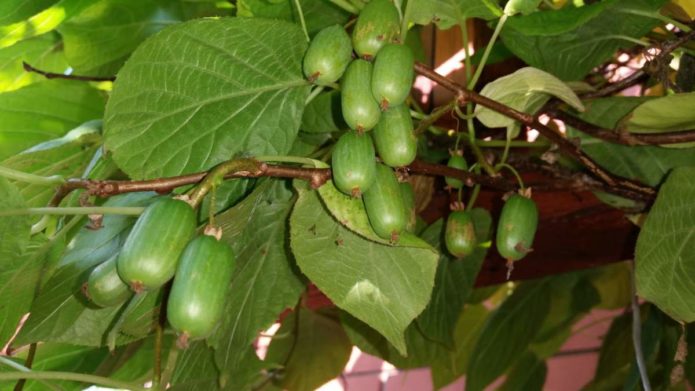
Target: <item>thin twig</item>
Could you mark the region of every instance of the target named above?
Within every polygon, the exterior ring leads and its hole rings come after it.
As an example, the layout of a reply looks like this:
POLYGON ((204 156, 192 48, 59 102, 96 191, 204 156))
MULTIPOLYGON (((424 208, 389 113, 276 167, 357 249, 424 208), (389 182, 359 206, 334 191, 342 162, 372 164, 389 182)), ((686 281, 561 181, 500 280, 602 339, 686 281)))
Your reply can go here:
POLYGON ((415 70, 422 75, 431 79, 446 88, 456 93, 460 105, 464 105, 470 102, 483 106, 534 129, 554 143, 564 152, 577 160, 583 165, 594 175, 612 187, 623 188, 642 195, 644 199, 652 199, 655 195, 655 189, 637 182, 614 175, 604 169, 585 153, 581 150, 580 146, 565 138, 563 134, 541 123, 536 116, 521 112, 492 99, 483 96, 473 91, 469 90, 420 63, 416 63, 415 70))
MULTIPOLYGON (((24 366, 27 370, 31 370, 36 354, 37 348, 37 343, 30 344, 28 353, 25 362, 24 366)), ((14 391, 22 391, 24 388, 27 379, 19 379, 15 385, 14 391)))
POLYGON ((633 133, 603 128, 581 119, 564 111, 554 108, 545 111, 545 114, 561 121, 567 125, 593 137, 613 143, 632 146, 637 145, 665 145, 691 142, 695 141, 695 129, 682 131, 654 133, 633 133))
POLYGON ((93 81, 97 82, 110 81, 115 81, 116 77, 114 76, 107 76, 103 77, 97 76, 71 75, 66 74, 49 72, 38 69, 32 66, 26 62, 23 62, 23 67, 25 71, 39 74, 43 76, 48 79, 62 79, 82 81, 93 81))

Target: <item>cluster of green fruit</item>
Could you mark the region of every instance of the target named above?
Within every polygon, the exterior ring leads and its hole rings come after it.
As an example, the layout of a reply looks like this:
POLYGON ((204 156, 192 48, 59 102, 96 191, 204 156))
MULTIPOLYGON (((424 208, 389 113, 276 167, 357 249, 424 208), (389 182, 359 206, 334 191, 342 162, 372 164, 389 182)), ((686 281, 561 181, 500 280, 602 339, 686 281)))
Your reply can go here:
POLYGON ((409 109, 405 102, 410 92, 414 76, 414 57, 411 49, 399 42, 400 32, 399 14, 391 0, 371 0, 360 12, 353 30, 351 38, 342 26, 337 25, 323 29, 313 39, 305 55, 303 66, 306 77, 317 85, 331 85, 339 80, 343 117, 351 130, 342 135, 336 143, 332 156, 333 181, 340 191, 354 197, 362 196, 371 225, 379 236, 395 242, 402 231, 407 229, 412 220, 412 206, 406 205, 413 197, 408 194, 413 192, 407 183, 400 185, 392 168, 406 166, 415 159, 417 151, 417 140, 413 131, 413 124, 409 109), (375 158, 377 153, 382 163, 378 163, 375 158), (353 59, 353 47, 357 57, 353 59))
POLYGON ((235 266, 235 257, 230 247, 216 238, 206 234, 195 236, 196 222, 194 209, 186 202, 168 197, 157 200, 146 208, 129 234, 120 252, 92 270, 84 287, 85 294, 96 305, 106 307, 121 304, 135 293, 159 288, 174 278, 167 304, 167 318, 172 327, 180 334, 180 340, 184 346, 188 340, 206 337, 212 331, 222 314, 225 294, 235 266))

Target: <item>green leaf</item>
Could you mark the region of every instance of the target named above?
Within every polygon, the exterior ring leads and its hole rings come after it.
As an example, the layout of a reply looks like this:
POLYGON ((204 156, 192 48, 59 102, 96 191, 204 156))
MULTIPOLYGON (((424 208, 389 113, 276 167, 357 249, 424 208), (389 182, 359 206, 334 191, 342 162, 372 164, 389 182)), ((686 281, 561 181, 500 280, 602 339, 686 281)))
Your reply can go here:
POLYGON ((437 253, 432 249, 408 247, 391 247, 364 239, 335 221, 324 208, 316 191, 301 190, 300 195, 291 217, 291 244, 292 250, 303 273, 338 306, 374 328, 387 338, 402 354, 406 354, 405 329, 424 308, 429 301, 437 265, 437 253))
POLYGON ((514 15, 520 13, 525 15, 530 14, 537 10, 538 7, 542 0, 509 0, 505 6, 504 13, 508 15, 514 15))
MULTIPOLYGON (((30 216, 19 216, 8 216, 0 218, 0 271, 0 293, 5 300, 0 301, 0 345, 5 345, 14 334, 20 319, 28 310, 34 295, 35 284, 37 283, 39 271, 35 264, 27 261, 26 254, 32 252, 30 246, 30 216)), ((26 207, 19 190, 5 179, 0 177, 0 210, 12 210, 26 207)))
MULTIPOLYGON (((482 95, 502 103, 519 111, 534 114, 549 100, 553 97, 558 98, 579 111, 584 111, 584 107, 581 101, 573 91, 560 80, 548 73, 532 67, 525 67, 511 74, 497 79, 485 86, 481 92, 482 95)), ((519 126, 515 120, 477 104, 475 111, 477 118, 485 125, 491 128, 506 127, 511 130, 516 129, 511 137, 518 135, 519 126)))
MULTIPOLYGON (((309 35, 312 36, 322 29, 331 25, 347 23, 351 15, 339 7, 335 5, 329 0, 300 0, 300 4, 303 12, 309 35)), ((257 17, 277 19, 289 21, 300 24, 299 14, 296 8, 293 0, 280 0, 276 1, 260 0, 240 0, 237 2, 238 10, 238 16, 249 17, 257 17)))
POLYGON ((20 89, 0 94, 0 129, 0 159, 4 159, 41 142, 63 136, 66 132, 89 120, 101 118, 104 105, 104 98, 101 92, 84 83, 77 83, 69 81, 52 80, 29 85, 20 89))
POLYGON ((60 37, 56 34, 47 34, 42 36, 25 40, 9 47, 0 49, 0 92, 15 90, 31 83, 45 80, 44 76, 31 72, 24 71, 23 62, 26 62, 39 69, 51 72, 63 73, 68 67, 61 49, 61 44, 60 37))
POLYGON ((35 14, 57 2, 57 0, 5 0, 0 3, 0 25, 4 25, 16 22, 29 17, 35 14))
MULTIPOLYGON (((50 343, 43 343, 38 348, 33 362, 32 369, 39 371, 60 371, 69 372, 92 373, 96 370, 99 365, 109 354, 108 349, 78 346, 68 344, 50 343)), ((84 388, 83 384, 69 381, 59 381, 51 380, 50 384, 60 387, 59 389, 80 390, 84 388)), ((50 390, 45 383, 33 380, 28 380, 23 390, 32 391, 41 391, 50 390)), ((23 366, 26 357, 27 349, 19 352, 12 359, 23 366)), ((0 365, 0 372, 15 370, 3 365, 0 365)))
MULTIPOLYGON (((99 367, 93 372, 102 375, 108 375, 109 378, 136 383, 144 383, 151 379, 153 370, 152 365, 156 349, 156 339, 153 334, 152 336, 133 342, 118 348, 114 352, 110 352, 106 358, 99 363, 99 367)), ((161 356, 162 358, 162 367, 166 369, 167 361, 172 347, 173 349, 176 337, 173 335, 163 335, 161 356)))
POLYGON ((517 362, 507 376, 505 381, 499 388, 500 391, 524 391, 543 390, 546 378, 547 368, 545 361, 541 360, 532 353, 528 352, 519 358, 517 362))
POLYGON ((105 143, 119 167, 135 179, 169 176, 207 169, 240 153, 255 154, 284 154, 290 149, 298 131, 305 99, 309 90, 308 83, 303 77, 301 63, 307 42, 297 26, 283 22, 258 19, 229 18, 225 19, 203 19, 178 24, 167 28, 138 47, 119 74, 106 110, 105 143))
POLYGON ((468 366, 475 343, 479 337, 489 313, 484 305, 471 305, 466 307, 459 317, 454 332, 454 347, 450 353, 433 362, 431 367, 432 373, 432 381, 435 389, 439 389, 453 382, 460 377, 464 375, 468 366))
MULTIPOLYGON (((478 246, 471 255, 462 260, 457 259, 449 255, 443 245, 443 234, 445 227, 443 220, 439 220, 423 231, 422 238, 440 252, 439 263, 435 280, 435 284, 429 304, 417 320, 420 330, 430 339, 442 343, 446 346, 452 346, 454 342, 454 331, 458 319, 465 303, 473 288, 475 280, 487 253, 488 247, 478 246)), ((489 240, 492 224, 491 215, 483 208, 473 208, 471 212, 478 242, 482 243, 489 240)))
MULTIPOLYGON (((68 245, 68 250, 60 261, 55 272, 44 286, 31 307, 31 315, 20 332, 15 343, 19 345, 42 341, 65 342, 88 346, 102 346, 112 323, 117 320, 122 307, 97 308, 88 303, 81 291, 81 287, 93 267, 111 256, 118 251, 135 220, 132 216, 105 215, 102 229, 93 230, 83 227, 68 245)), ((153 197, 151 193, 134 193, 113 197, 106 201, 105 206, 125 206, 142 205, 153 197)), ((139 310, 134 312, 135 317, 151 309, 158 294, 154 291, 149 300, 145 300, 139 310)), ((128 342, 128 338, 121 338, 119 343, 128 342)))
POLYGON ((58 30, 63 37, 66 58, 77 74, 100 76, 114 76, 134 49, 147 37, 154 34, 168 25, 181 21, 180 3, 163 0, 140 1, 136 0, 99 0, 61 25, 58 30))
MULTIPOLYGON (((368 218, 362 199, 349 196, 337 190, 332 181, 328 181, 318 189, 318 191, 326 207, 336 220, 349 229, 368 240, 386 245, 392 245, 390 240, 379 237, 373 230, 368 218)), ((412 233, 406 232, 402 232, 395 246, 402 247, 415 247, 425 249, 431 249, 430 245, 412 233)))
POLYGON ((350 357, 352 345, 335 314, 315 312, 300 307, 299 312, 293 312, 283 320, 282 326, 278 330, 275 335, 290 335, 285 338, 274 338, 269 345, 265 361, 278 363, 283 366, 282 372, 275 384, 285 389, 300 391, 312 391, 341 374, 350 357))
POLYGON ((585 10, 580 11, 572 7, 564 7, 560 10, 546 11, 523 16, 516 16, 517 20, 506 25, 501 34, 504 43, 512 52, 531 66, 542 69, 563 80, 569 81, 580 80, 598 65, 611 58, 618 49, 636 45, 621 37, 640 38, 662 22, 656 18, 627 13, 631 8, 656 14, 666 0, 609 0, 584 6, 585 10))
MULTIPOLYGON (((62 137, 42 143, 9 158, 1 162, 0 165, 20 171, 43 176, 60 175, 66 178, 81 177, 98 147, 97 143, 101 140, 100 133, 100 121, 92 121, 75 128, 62 137)), ((29 207, 44 207, 55 193, 55 189, 47 186, 17 182, 16 184, 29 207)))
POLYGON ((611 384, 613 389, 622 387, 634 353, 631 327, 632 317, 632 313, 626 313, 615 318, 603 339, 603 343, 600 350, 598 362, 594 378, 588 388, 599 390, 608 389, 611 384))
POLYGON ((336 90, 321 93, 306 106, 302 119, 301 129, 308 133, 325 133, 336 132, 347 128, 342 116, 340 96, 340 92, 336 90))
MULTIPOLYGON (((607 142, 590 137, 574 129, 570 129, 570 136, 580 136, 582 149, 599 164, 613 174, 641 181, 650 186, 657 186, 669 171, 676 167, 695 165, 695 154, 692 149, 669 149, 656 146, 626 146, 607 142)), ((613 128, 638 105, 646 100, 642 98, 615 97, 594 100, 588 103, 586 112, 579 117, 593 124, 607 128, 613 128)))
POLYGON ((75 15, 92 3, 94 0, 61 0, 54 5, 25 20, 21 20, 11 24, 0 26, 0 48, 9 47, 22 40, 41 35, 54 30, 58 26, 66 20, 75 15))
POLYGON ((592 283, 599 293, 600 301, 596 307, 603 309, 617 309, 626 307, 630 303, 631 297, 631 266, 626 262, 622 262, 602 267, 597 269, 597 274, 590 279, 592 283))
POLYGON ((551 282, 551 297, 548 315, 543 323, 528 349, 539 359, 544 360, 553 356, 571 335, 574 324, 578 321, 598 303, 600 299, 599 293, 585 276, 585 272, 576 272, 555 277, 551 282))
POLYGON ((676 75, 676 85, 679 91, 684 92, 691 92, 695 90, 695 56, 691 55, 686 52, 681 55, 679 63, 678 71, 676 75))
POLYGON ((237 266, 231 282, 224 316, 217 331, 209 340, 210 345, 216 349, 215 356, 216 362, 222 373, 223 382, 233 382, 235 378, 231 374, 239 367, 245 365, 248 350, 259 332, 266 329, 275 322, 283 310, 296 304, 304 288, 304 284, 288 251, 289 246, 287 221, 295 198, 290 190, 285 188, 286 181, 269 180, 258 186, 244 201, 217 217, 217 222, 223 231, 222 239, 230 244, 234 250, 237 260, 237 266))
POLYGON ((439 29, 448 29, 471 18, 478 18, 486 20, 490 20, 501 16, 502 12, 496 1, 488 0, 410 0, 406 9, 405 19, 413 23, 424 25, 435 23, 439 29))
POLYGON ((685 167, 674 169, 663 185, 638 237, 636 249, 636 281, 638 294, 656 305, 670 316, 679 321, 690 322, 695 321, 695 279, 691 278, 695 270, 695 210, 695 167, 685 167))
POLYGON ((499 376, 503 374, 522 354, 539 331, 550 309, 550 286, 546 279, 541 281, 524 283, 517 287, 511 296, 504 301, 498 309, 489 316, 474 349, 467 369, 466 390, 482 390, 499 376))
MULTIPOLYGON (((652 133, 671 132, 695 129, 695 114, 692 109, 695 105, 695 93, 686 93, 666 96, 646 101, 637 107, 631 114, 627 127, 630 132, 637 133, 652 133)), ((666 147, 690 147, 695 146, 694 142, 689 143, 673 144, 663 145, 666 147)))
POLYGON ((407 356, 402 355, 395 346, 387 341, 385 337, 365 323, 345 312, 341 312, 341 321, 352 343, 363 352, 379 357, 400 369, 413 369, 427 366, 447 355, 448 352, 444 346, 427 338, 420 330, 416 322, 411 323, 405 331, 404 337, 407 349, 407 356))
POLYGON ((215 365, 214 354, 214 350, 206 345, 205 341, 195 341, 189 345, 189 347, 180 353, 172 377, 170 390, 177 391, 209 391, 219 389, 218 381, 219 373, 215 365))

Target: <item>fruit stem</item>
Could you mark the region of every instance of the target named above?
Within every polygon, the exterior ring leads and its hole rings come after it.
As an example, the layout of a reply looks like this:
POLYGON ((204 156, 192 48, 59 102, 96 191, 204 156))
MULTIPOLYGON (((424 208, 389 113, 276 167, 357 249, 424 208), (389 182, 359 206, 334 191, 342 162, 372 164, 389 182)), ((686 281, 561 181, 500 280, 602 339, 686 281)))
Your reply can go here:
POLYGON ((512 174, 516 177, 516 178, 522 192, 525 188, 525 187, 524 183, 520 175, 516 169, 512 166, 506 163, 501 163, 497 165, 497 169, 506 168, 513 173, 512 174))
POLYGON ((473 77, 468 82, 467 88, 470 90, 474 89, 480 77, 488 59, 492 49, 503 27, 507 20, 508 16, 505 12, 500 18, 496 26, 492 36, 489 41, 487 45, 473 77))
POLYGON ((148 391, 143 387, 105 377, 87 374, 70 372, 52 371, 31 371, 29 372, 4 372, 0 373, 0 381, 9 381, 23 379, 48 380, 65 380, 97 385, 119 389, 124 389, 136 391, 148 391))
POLYGON ((299 0, 294 0, 294 3, 300 18, 300 23, 307 41, 308 42, 310 42, 310 38, 308 32, 302 8, 300 3, 299 0))
POLYGON ((93 214, 100 215, 108 214, 125 215, 130 215, 135 216, 139 215, 144 211, 144 207, 39 207, 35 208, 30 208, 12 209, 0 211, 0 217, 24 215, 89 215, 93 214))
POLYGON ((351 4, 348 2, 344 0, 330 0, 331 3, 341 8, 350 13, 354 14, 358 14, 359 10, 351 4))
POLYGON ((61 176, 57 175, 46 177, 20 171, 9 168, 8 167, 0 166, 0 176, 10 179, 18 181, 37 185, 48 186, 61 185, 65 183, 65 179, 61 176))
POLYGON ((307 105, 312 101, 323 91, 324 87, 325 86, 317 86, 317 87, 313 89, 313 90, 310 94, 305 101, 305 105, 307 105))
POLYGON ((262 172, 263 167, 259 161, 251 159, 234 159, 222 163, 210 170, 203 180, 187 194, 188 198, 188 203, 194 208, 198 207, 207 193, 215 186, 222 182, 227 174, 234 172, 241 173, 246 173, 250 175, 262 172))

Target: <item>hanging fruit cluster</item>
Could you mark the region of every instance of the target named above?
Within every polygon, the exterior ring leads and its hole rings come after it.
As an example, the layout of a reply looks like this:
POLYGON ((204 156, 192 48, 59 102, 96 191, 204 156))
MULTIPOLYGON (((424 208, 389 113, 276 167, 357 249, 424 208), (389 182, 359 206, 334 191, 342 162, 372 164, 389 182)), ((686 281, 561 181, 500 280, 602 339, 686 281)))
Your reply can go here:
POLYGON ((84 287, 85 294, 95 304, 102 307, 114 306, 123 303, 134 293, 138 294, 160 288, 174 278, 167 304, 167 318, 172 327, 178 332, 180 345, 186 346, 189 339, 204 338, 211 333, 222 314, 225 294, 235 266, 235 258, 230 246, 207 233, 196 237, 196 220, 194 210, 187 202, 167 197, 160 199, 149 205, 138 219, 123 245, 120 252, 92 270, 84 287))
POLYGON ((401 232, 414 226, 414 203, 411 189, 408 184, 399 184, 393 168, 409 165, 416 158, 417 144, 409 109, 405 102, 412 86, 414 57, 410 48, 399 42, 400 32, 399 14, 394 4, 389 0, 371 0, 361 11, 352 32, 352 40, 342 26, 328 27, 318 33, 311 43, 304 58, 304 71, 307 78, 318 85, 330 85, 340 80, 341 105, 344 119, 351 129, 340 137, 334 148, 332 156, 333 181, 340 191, 353 197, 362 197, 372 228, 381 237, 396 242, 401 232), (376 162, 377 153, 382 163, 376 162), (357 57, 353 60, 353 47, 357 57))

